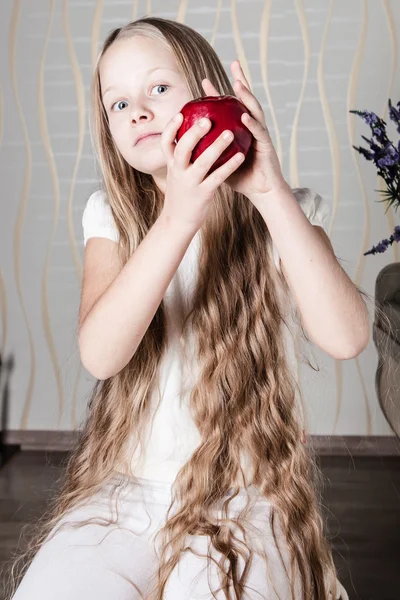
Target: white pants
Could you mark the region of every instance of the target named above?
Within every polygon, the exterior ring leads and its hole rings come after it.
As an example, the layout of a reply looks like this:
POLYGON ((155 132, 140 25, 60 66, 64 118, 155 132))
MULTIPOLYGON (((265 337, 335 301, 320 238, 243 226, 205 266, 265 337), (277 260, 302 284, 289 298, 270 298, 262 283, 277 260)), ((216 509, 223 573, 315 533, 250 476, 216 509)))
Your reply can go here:
MULTIPOLYGON (((165 522, 167 510, 171 500, 171 484, 140 479, 140 486, 131 481, 118 497, 118 523, 107 527, 95 523, 76 528, 64 527, 43 544, 30 565, 12 600, 141 600, 145 600, 150 580, 157 568, 157 551, 153 536, 165 522)), ((254 546, 261 546, 267 551, 272 582, 267 577, 264 559, 258 553, 254 554, 246 585, 248 590, 243 600, 263 599, 272 600, 277 598, 272 588, 278 592, 281 599, 290 599, 290 584, 281 563, 268 521, 270 506, 266 499, 258 498, 248 518, 260 532, 254 546)), ((164 596, 165 600, 209 600, 212 596, 211 590, 219 590, 218 570, 214 562, 210 561, 208 581, 206 554, 209 538, 205 536, 190 536, 190 546, 201 558, 189 551, 185 552, 169 578, 164 596)), ((116 473, 116 478, 107 484, 85 504, 72 510, 61 522, 77 522, 91 518, 99 520, 110 516, 109 496, 112 485, 120 475, 116 473)), ((232 515, 237 516, 247 501, 245 489, 230 504, 232 515)), ((296 600, 301 598, 300 583, 296 581, 296 600)), ((286 566, 289 573, 289 559, 281 545, 286 566)), ((220 590, 215 596, 220 600, 226 598, 220 590)), ((217 562, 221 555, 212 550, 217 562)), ((113 518, 117 514, 113 498, 113 518)))

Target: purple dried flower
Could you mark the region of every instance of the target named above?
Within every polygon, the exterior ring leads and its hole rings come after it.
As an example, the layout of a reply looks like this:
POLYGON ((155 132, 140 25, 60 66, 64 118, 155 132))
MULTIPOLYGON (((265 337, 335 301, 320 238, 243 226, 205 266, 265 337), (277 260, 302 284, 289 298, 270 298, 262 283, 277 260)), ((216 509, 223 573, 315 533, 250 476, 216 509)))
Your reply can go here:
POLYGON ((380 242, 370 250, 364 253, 364 255, 372 254, 381 253, 385 252, 389 246, 393 244, 394 241, 400 241, 400 226, 396 226, 393 233, 389 239, 385 239, 380 242))
MULTIPOLYGON (((400 139, 396 145, 387 137, 386 128, 386 122, 371 111, 363 110, 365 111, 351 110, 350 113, 358 115, 370 126, 371 130, 372 139, 361 136, 371 149, 353 146, 353 148, 367 160, 373 161, 377 169, 377 175, 385 181, 386 186, 386 190, 374 190, 383 195, 381 202, 387 202, 388 206, 387 211, 391 205, 397 211, 400 205, 400 139)), ((389 246, 395 241, 400 241, 400 227, 395 229, 394 234, 388 239, 383 240, 364 255, 385 252, 389 246)), ((389 118, 397 124, 397 130, 400 134, 400 102, 397 103, 397 110, 392 104, 390 98, 388 102, 389 108, 389 118)))
POLYGON ((367 124, 370 125, 377 123, 378 123, 379 120, 376 114, 372 112, 369 112, 365 111, 365 115, 364 119, 367 124))

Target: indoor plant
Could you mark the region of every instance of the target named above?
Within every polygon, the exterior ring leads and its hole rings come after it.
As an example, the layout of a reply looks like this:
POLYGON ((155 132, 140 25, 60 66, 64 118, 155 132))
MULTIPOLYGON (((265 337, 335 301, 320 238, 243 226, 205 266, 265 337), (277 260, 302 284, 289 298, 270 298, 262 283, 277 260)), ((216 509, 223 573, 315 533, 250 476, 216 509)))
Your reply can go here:
MULTIPOLYGON (((357 114, 370 126, 372 134, 372 139, 361 136, 369 145, 371 149, 366 149, 362 147, 352 147, 368 160, 373 161, 377 169, 377 174, 384 179, 387 187, 384 191, 378 190, 373 191, 381 192, 384 197, 380 202, 388 202, 388 207, 392 205, 397 212, 400 202, 400 138, 397 145, 388 138, 386 130, 386 122, 374 113, 369 111, 350 110, 350 113, 357 114)), ((393 233, 390 237, 384 239, 371 249, 364 253, 364 255, 380 253, 385 252, 388 247, 395 241, 400 241, 400 226, 396 226, 393 233)), ((400 135, 400 102, 397 103, 397 110, 392 104, 390 98, 388 102, 389 108, 389 117, 397 126, 397 131, 400 135)))

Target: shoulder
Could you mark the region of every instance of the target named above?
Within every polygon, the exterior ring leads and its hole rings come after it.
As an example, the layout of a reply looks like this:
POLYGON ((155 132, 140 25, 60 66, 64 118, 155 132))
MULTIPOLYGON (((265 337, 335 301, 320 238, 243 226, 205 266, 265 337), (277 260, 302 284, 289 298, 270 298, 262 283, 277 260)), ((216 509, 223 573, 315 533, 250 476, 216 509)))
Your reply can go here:
POLYGON ((118 241, 119 236, 117 227, 105 191, 100 189, 91 194, 88 199, 82 215, 82 225, 84 233, 84 246, 89 237, 106 237, 114 241, 118 241))
POLYGON ((293 188, 292 191, 303 211, 313 225, 317 225, 326 229, 328 218, 330 214, 330 210, 329 205, 325 198, 315 191, 314 189, 306 187, 307 188, 293 188))
POLYGON ((88 199, 85 206, 83 213, 83 219, 86 220, 96 215, 103 215, 109 212, 111 213, 111 209, 109 204, 107 198, 105 191, 100 189, 92 193, 88 199))

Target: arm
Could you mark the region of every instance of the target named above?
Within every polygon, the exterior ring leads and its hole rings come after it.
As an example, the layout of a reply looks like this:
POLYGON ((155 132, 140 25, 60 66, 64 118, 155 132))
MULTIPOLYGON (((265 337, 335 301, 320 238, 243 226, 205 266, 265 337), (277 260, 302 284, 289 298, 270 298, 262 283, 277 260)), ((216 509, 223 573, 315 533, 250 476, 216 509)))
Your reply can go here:
POLYGON ((369 341, 369 321, 368 310, 356 287, 342 268, 336 258, 329 240, 322 228, 312 225, 304 214, 291 190, 287 187, 266 196, 260 211, 268 227, 281 259, 286 279, 299 308, 304 326, 312 340, 322 349, 335 358, 342 360, 352 358, 364 350, 369 341))
POLYGON ((84 316, 78 331, 79 348, 82 362, 87 370, 98 379, 106 379, 116 374, 126 366, 134 354, 150 324, 173 277, 195 233, 175 224, 162 213, 136 250, 107 288, 98 298, 84 316))

